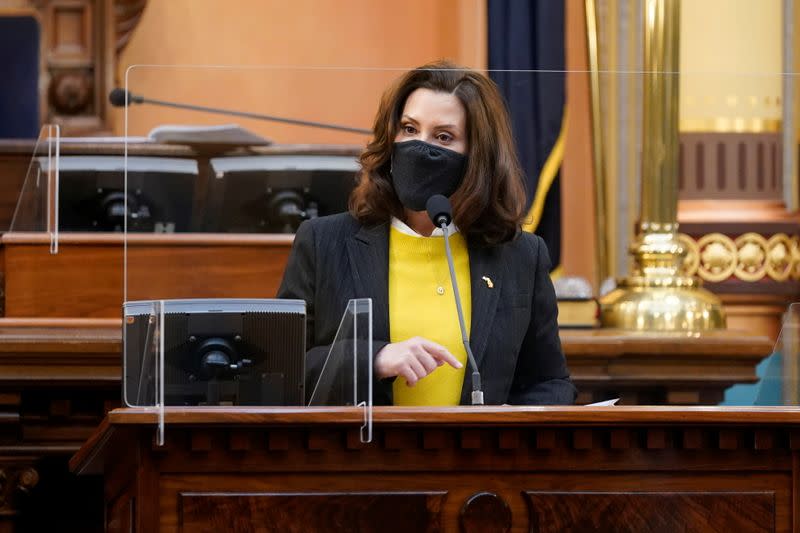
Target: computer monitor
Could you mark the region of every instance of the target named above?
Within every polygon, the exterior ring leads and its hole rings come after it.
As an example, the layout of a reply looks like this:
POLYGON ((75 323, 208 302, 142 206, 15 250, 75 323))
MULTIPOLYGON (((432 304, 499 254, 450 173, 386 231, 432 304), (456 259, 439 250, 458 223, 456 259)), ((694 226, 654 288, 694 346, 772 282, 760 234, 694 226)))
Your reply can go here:
POLYGON ((267 299, 186 299, 176 300, 125 302, 124 307, 123 403, 129 406, 151 406, 156 404, 158 380, 159 352, 163 344, 164 406, 231 405, 296 406, 304 405, 305 316, 306 304, 301 300, 267 299))
MULTIPOLYGON (((128 182, 127 193, 128 231, 166 233, 191 231, 193 202, 198 174, 198 164, 196 160, 182 158, 129 156, 127 160, 128 182)), ((59 162, 59 230, 69 232, 122 232, 124 227, 126 208, 124 175, 125 159, 121 156, 61 156, 59 162)))
POLYGON ((360 166, 355 155, 288 154, 261 155, 212 158, 210 162, 214 176, 209 204, 208 231, 221 232, 242 232, 293 233, 303 220, 347 211, 349 196, 356 183, 356 176, 360 166))

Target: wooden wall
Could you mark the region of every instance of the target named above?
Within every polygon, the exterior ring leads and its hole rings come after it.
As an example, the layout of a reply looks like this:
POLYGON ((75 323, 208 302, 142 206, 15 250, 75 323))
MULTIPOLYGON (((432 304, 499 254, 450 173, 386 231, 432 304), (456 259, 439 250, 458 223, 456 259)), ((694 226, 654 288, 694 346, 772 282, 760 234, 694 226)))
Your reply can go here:
MULTIPOLYGON (((124 83, 126 69, 132 65, 174 64, 240 65, 236 70, 217 71, 194 69, 133 68, 131 87, 148 96, 370 127, 380 92, 400 71, 337 72, 243 69, 242 65, 409 67, 439 58, 449 58, 471 67, 485 68, 487 61, 486 9, 484 0, 415 0, 399 3, 358 0, 300 0, 292 3, 275 0, 239 0, 233 4, 206 0, 148 1, 132 34, 121 32, 125 42, 114 73, 117 83, 124 83)), ((594 233, 589 96, 588 75, 574 73, 567 78, 569 112, 565 158, 562 170, 562 272, 595 281, 595 242, 585 236, 594 233)), ((242 125, 281 142, 343 142, 362 145, 367 137, 243 120, 242 125)), ((229 123, 228 118, 150 107, 139 107, 130 113, 130 134, 145 134, 155 125, 167 123, 229 123)), ((567 69, 587 69, 584 0, 566 0, 567 30, 567 69)), ((0 230, 7 229, 28 160, 24 149, 0 164, 0 172, 8 213, 0 215, 0 230)), ((120 110, 112 110, 110 120, 114 134, 124 133, 124 117, 120 110)))
MULTIPOLYGON (((167 2, 150 1, 135 32, 120 59, 121 82, 130 65, 237 65, 237 69, 161 69, 135 66, 128 74, 131 89, 153 97, 369 127, 381 92, 402 70, 444 57, 472 67, 485 68, 486 56, 485 0, 409 0, 401 2, 376 2, 372 0, 238 0, 232 3, 203 0, 171 0, 167 2), (366 71, 296 70, 314 67, 339 67, 395 68, 395 71, 366 71), (296 67, 267 69, 253 66, 296 67)), ((146 134, 154 125, 168 123, 221 123, 231 119, 210 115, 186 114, 176 110, 142 106, 131 113, 129 134, 146 134)), ((363 137, 274 124, 244 123, 252 130, 282 142, 364 142, 363 137)), ((115 116, 114 133, 122 134, 124 122, 121 114, 115 116)))

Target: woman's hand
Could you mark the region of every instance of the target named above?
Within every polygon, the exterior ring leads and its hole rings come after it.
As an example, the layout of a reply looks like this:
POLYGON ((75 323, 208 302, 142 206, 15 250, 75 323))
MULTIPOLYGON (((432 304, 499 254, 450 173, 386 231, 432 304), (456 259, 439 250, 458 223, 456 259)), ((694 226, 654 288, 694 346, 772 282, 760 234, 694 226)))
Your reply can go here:
POLYGON ((409 386, 413 386, 418 381, 426 376, 442 365, 446 363, 458 369, 463 366, 445 347, 421 337, 415 337, 405 341, 389 344, 379 351, 374 360, 374 369, 379 379, 400 376, 404 378, 409 386))

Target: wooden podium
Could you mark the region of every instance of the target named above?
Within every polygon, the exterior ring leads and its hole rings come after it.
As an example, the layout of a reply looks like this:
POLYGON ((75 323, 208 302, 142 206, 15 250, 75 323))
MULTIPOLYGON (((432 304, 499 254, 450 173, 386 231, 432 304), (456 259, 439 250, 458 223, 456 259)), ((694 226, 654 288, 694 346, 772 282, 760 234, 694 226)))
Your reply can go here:
POLYGON ((362 412, 354 408, 225 408, 167 409, 165 447, 154 446, 156 413, 143 409, 112 410, 96 433, 69 462, 76 473, 105 475, 106 531, 182 531, 203 532, 424 531, 529 531, 732 532, 800 531, 800 408, 638 407, 596 408, 576 407, 374 408, 374 442, 363 445, 358 438, 362 412))

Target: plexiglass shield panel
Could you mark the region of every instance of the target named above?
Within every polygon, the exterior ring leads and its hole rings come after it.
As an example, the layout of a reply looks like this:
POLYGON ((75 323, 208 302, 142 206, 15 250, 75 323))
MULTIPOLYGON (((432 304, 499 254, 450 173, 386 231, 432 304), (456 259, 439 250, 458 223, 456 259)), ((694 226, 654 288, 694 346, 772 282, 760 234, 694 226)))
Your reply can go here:
POLYGON ((170 406, 259 406, 304 405, 305 302, 296 300, 195 299, 130 302, 125 303, 125 404, 132 406, 156 406, 159 386, 163 384, 163 404, 170 406), (158 369, 163 354, 163 378, 158 369))
POLYGON ((128 302, 124 304, 123 400, 127 406, 153 408, 159 415, 159 439, 163 443, 163 414, 166 407, 226 406, 230 407, 265 406, 304 406, 306 302, 295 300, 218 299, 192 299, 188 300, 159 300, 128 302))
POLYGON ((55 254, 58 250, 59 212, 59 204, 57 200, 59 196, 60 132, 59 125, 46 125, 41 128, 15 208, 9 231, 47 234, 49 240, 51 253, 55 254))
POLYGON ((165 347, 165 302, 160 300, 125 303, 123 311, 124 318, 123 329, 123 360, 122 393, 124 405, 131 407, 143 407, 153 409, 158 415, 157 441, 159 445, 164 445, 165 373, 164 361, 165 347))
POLYGON ((372 442, 373 368, 373 354, 372 299, 355 299, 349 301, 346 309, 342 316, 336 335, 331 345, 317 348, 309 352, 309 367, 313 360, 314 368, 307 369, 307 380, 314 384, 308 402, 308 406, 358 406, 364 409, 365 416, 361 431, 361 442, 372 442))
POLYGON ((788 406, 800 405, 800 304, 791 304, 783 316, 782 325, 778 339, 771 353, 756 366, 757 382, 750 384, 738 384, 727 390, 723 405, 788 406))
MULTIPOLYGON (((592 374, 598 367, 586 357, 567 356, 583 404, 622 396, 622 404, 719 404, 730 386, 758 381, 755 366, 770 353, 769 340, 762 336, 763 355, 747 354, 749 368, 744 370, 741 343, 748 325, 732 307, 726 331, 704 332, 715 319, 693 287, 701 285, 722 296, 734 285, 746 291, 765 283, 776 291, 797 279, 797 238, 791 232, 772 230, 761 223, 766 208, 774 215, 791 212, 797 176, 785 170, 795 156, 781 116, 784 86, 795 82, 794 76, 760 72, 614 70, 601 68, 593 71, 481 71, 497 85, 510 114, 511 130, 526 189, 522 230, 536 232, 545 240, 555 271, 584 276, 590 293, 561 294, 561 342, 570 354, 594 335, 647 347, 643 352, 602 353, 616 359, 601 378, 592 374), (643 303, 620 305, 617 310, 632 309, 633 322, 597 331, 597 300, 642 275, 658 277, 644 286, 675 288, 643 303), (667 247, 676 254, 647 264, 634 263, 633 246, 641 260, 648 244, 667 247), (711 349, 725 352, 725 357, 703 357, 711 349), (584 306, 584 320, 569 310, 584 306)), ((373 138, 371 130, 383 93, 406 74, 408 69, 135 66, 127 71, 127 90, 133 103, 126 108, 128 180, 124 195, 127 231, 125 292, 127 300, 206 298, 274 298, 296 229, 305 221, 345 211, 360 168, 359 157, 373 138), (146 180, 149 170, 140 166, 140 182, 133 184, 134 158, 153 150, 196 165, 173 174, 186 182, 173 188, 166 180, 146 180)), ((487 311, 475 305, 466 323, 470 328, 487 311)), ((390 137, 400 140, 413 133, 396 123, 390 137)), ((486 272, 480 288, 495 286, 499 273, 486 272)), ((492 150, 510 143, 494 136, 492 150)), ((490 364, 495 356, 487 354, 482 364, 490 364)), ((450 283, 445 269, 442 288, 450 283)))

